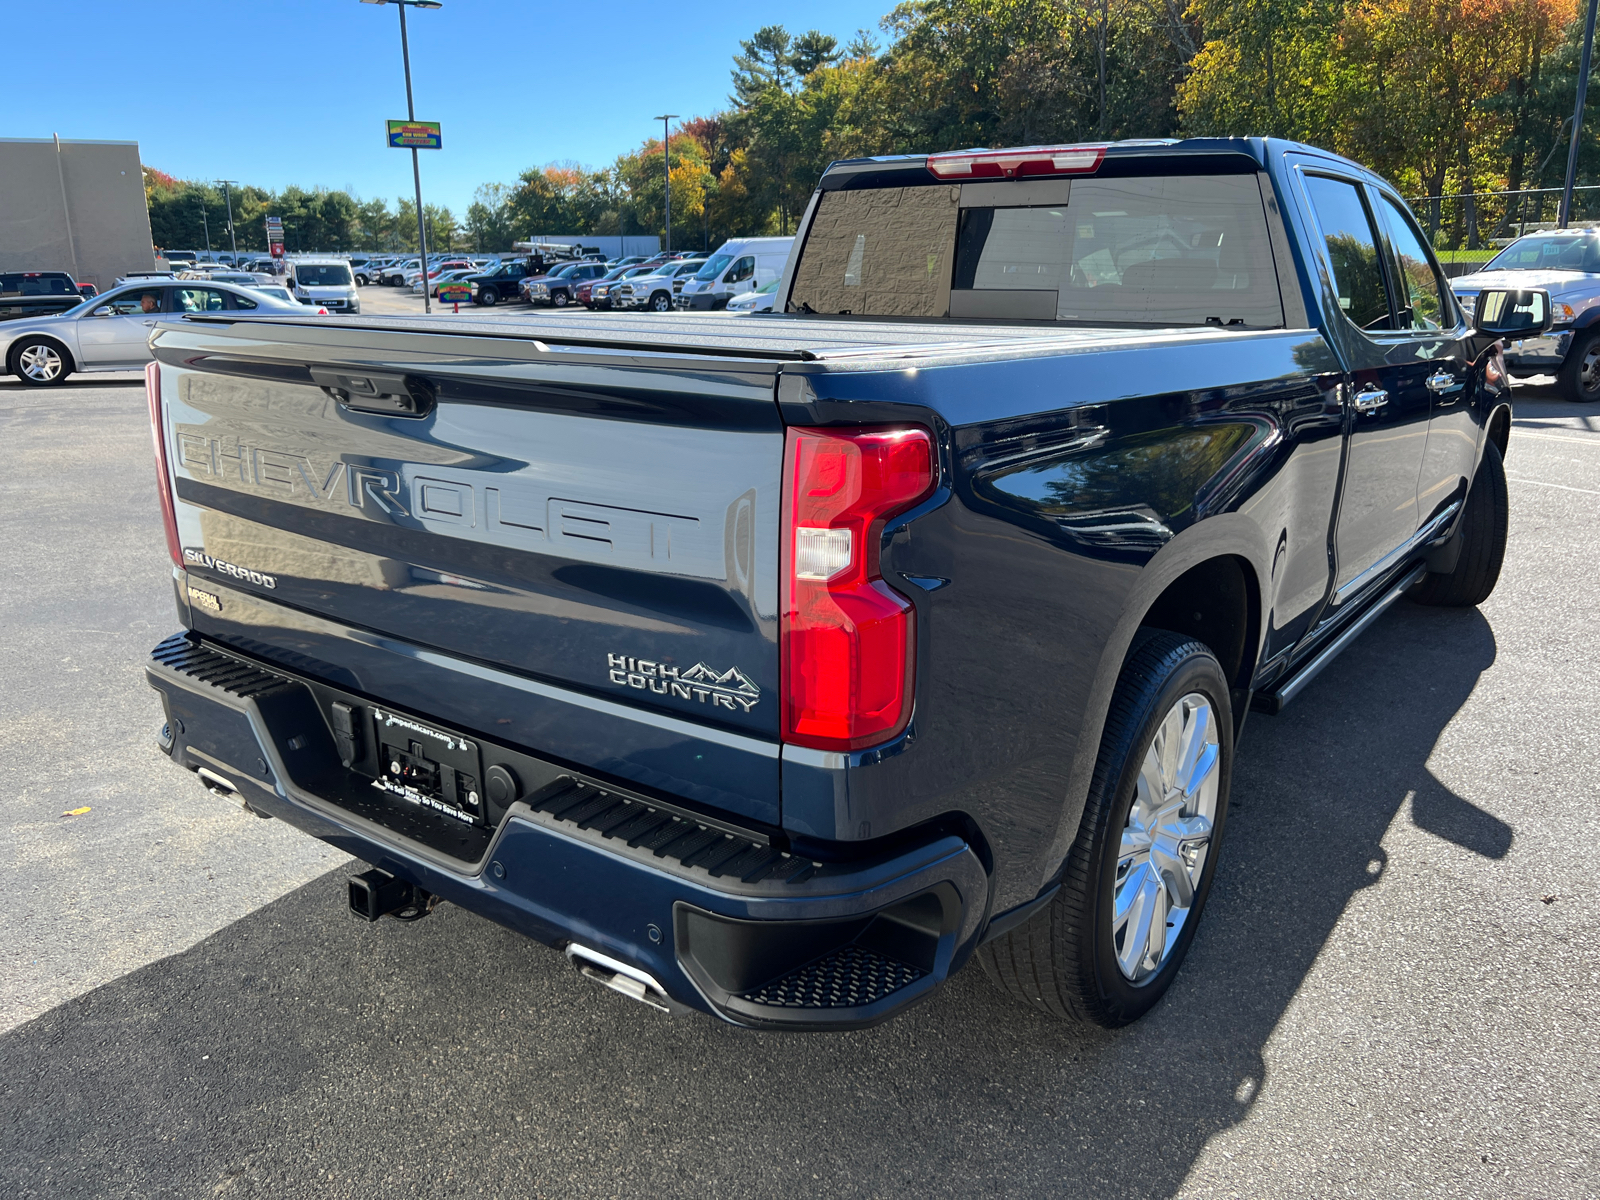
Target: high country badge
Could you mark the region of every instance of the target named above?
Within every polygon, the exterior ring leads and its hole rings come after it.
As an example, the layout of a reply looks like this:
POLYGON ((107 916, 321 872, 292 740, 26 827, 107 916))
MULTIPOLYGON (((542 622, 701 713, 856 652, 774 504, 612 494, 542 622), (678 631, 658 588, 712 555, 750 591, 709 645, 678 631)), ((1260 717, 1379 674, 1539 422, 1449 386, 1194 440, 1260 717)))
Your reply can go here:
POLYGON ((761 697, 760 688, 736 666, 720 673, 701 662, 685 670, 662 663, 612 654, 607 654, 608 677, 613 684, 698 702, 735 711, 750 712, 761 697))

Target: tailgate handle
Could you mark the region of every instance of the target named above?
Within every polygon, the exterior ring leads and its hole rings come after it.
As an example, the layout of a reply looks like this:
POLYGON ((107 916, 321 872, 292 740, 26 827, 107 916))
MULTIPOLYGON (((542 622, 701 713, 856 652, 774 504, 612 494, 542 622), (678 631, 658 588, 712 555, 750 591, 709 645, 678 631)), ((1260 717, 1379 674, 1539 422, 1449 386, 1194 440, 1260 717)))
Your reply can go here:
POLYGON ((312 380, 342 406, 355 411, 422 418, 432 410, 436 391, 430 382, 417 376, 347 370, 337 370, 313 366, 309 368, 312 380))

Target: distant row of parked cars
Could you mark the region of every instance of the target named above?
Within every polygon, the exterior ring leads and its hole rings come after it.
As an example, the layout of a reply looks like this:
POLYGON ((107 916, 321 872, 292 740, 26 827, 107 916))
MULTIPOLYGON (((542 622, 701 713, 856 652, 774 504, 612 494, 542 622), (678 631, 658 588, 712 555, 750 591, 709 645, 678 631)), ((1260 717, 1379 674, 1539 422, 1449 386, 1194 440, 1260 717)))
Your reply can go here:
POLYGON ((792 237, 733 239, 715 251, 661 252, 651 256, 630 256, 606 261, 597 254, 546 260, 539 253, 527 258, 430 256, 426 269, 418 258, 371 258, 354 268, 356 285, 399 286, 438 298, 442 286, 467 285, 472 303, 487 307, 520 300, 531 305, 561 308, 576 304, 595 310, 643 310, 661 313, 677 310, 708 310, 757 311, 769 308, 793 241, 792 237))

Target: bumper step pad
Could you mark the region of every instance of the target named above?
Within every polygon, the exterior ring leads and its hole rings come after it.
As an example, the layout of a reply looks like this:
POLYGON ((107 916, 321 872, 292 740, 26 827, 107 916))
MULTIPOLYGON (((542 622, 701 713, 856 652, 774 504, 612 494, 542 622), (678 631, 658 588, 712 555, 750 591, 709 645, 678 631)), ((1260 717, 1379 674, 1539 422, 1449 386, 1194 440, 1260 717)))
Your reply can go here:
POLYGON ((855 1008, 875 1003, 924 977, 926 972, 858 945, 850 945, 811 963, 740 998, 752 1003, 771 1007, 824 1009, 837 1008, 855 1008))
POLYGON ((298 685, 285 678, 189 641, 182 633, 166 639, 151 652, 153 660, 169 668, 244 699, 260 699, 283 690, 292 689, 298 685))
POLYGON ((736 878, 747 884, 767 880, 798 885, 813 875, 820 864, 741 835, 730 833, 644 801, 618 795, 595 786, 564 777, 528 799, 530 807, 584 830, 591 830, 688 867, 702 867, 712 878, 736 878))

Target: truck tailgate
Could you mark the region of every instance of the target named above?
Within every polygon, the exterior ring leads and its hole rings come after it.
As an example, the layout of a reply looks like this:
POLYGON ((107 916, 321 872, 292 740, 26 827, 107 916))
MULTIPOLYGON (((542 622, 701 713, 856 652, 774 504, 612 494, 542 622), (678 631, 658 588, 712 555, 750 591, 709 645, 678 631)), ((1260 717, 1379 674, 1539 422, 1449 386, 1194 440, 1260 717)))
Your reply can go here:
MULTIPOLYGON (((187 323, 163 327, 155 338, 180 539, 191 585, 203 589, 207 579, 284 607, 288 625, 296 610, 590 694, 775 741, 778 729, 777 581, 783 432, 774 397, 777 360, 556 349, 531 340, 387 332, 331 322, 320 326, 187 323)), ((194 606, 195 628, 227 624, 202 601, 194 606)))

